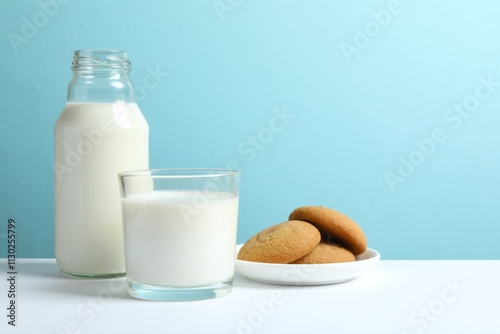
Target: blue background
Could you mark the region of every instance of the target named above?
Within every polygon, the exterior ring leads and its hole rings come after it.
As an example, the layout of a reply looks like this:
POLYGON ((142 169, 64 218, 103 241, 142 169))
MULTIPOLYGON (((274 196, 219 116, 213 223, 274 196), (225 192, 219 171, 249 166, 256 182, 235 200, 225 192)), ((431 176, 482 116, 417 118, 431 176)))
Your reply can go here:
POLYGON ((238 237, 240 244, 263 228, 286 220, 293 208, 304 205, 323 205, 342 211, 356 220, 366 233, 371 247, 380 251, 384 259, 494 259, 500 252, 500 155, 498 147, 500 143, 500 5, 492 1, 327 1, 218 1, 66 1, 46 0, 14 1, 0 0, 0 224, 0 255, 6 256, 7 218, 16 218, 19 257, 53 257, 53 127, 65 102, 73 50, 89 48, 125 49, 130 52, 139 104, 150 126, 150 167, 219 167, 236 166, 242 170, 240 215, 238 237))

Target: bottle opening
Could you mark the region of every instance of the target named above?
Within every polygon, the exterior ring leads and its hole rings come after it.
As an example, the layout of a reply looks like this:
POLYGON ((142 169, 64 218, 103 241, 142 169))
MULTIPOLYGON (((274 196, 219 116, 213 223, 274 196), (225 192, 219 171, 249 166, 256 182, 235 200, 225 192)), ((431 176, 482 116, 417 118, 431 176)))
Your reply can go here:
POLYGON ((129 72, 131 63, 129 59, 127 51, 118 50, 96 49, 87 49, 85 50, 80 50, 74 51, 74 55, 72 65, 72 70, 80 73, 100 71, 98 70, 107 71, 129 72))

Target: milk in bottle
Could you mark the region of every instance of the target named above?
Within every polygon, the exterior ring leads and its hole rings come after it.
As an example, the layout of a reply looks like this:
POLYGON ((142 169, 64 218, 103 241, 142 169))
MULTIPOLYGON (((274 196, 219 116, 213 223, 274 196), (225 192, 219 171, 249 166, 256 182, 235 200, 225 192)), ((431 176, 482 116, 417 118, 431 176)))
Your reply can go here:
POLYGON ((55 193, 55 253, 58 266, 63 273, 72 276, 101 278, 123 276, 125 272, 120 198, 117 174, 122 171, 144 169, 148 169, 148 145, 149 131, 147 123, 134 99, 133 89, 129 79, 130 63, 126 52, 111 50, 75 50, 72 70, 74 74, 68 89, 68 100, 55 126, 55 152, 54 171, 55 193))

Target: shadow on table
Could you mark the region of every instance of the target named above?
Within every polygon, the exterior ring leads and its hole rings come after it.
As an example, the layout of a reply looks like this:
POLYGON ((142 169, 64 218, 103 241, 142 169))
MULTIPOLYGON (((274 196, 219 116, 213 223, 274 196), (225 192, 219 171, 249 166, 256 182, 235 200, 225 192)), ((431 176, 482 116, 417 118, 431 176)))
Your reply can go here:
MULTIPOLYGON (((22 277, 33 276, 35 280, 37 276, 46 281, 41 284, 41 288, 48 293, 61 296, 77 296, 88 297, 89 300, 96 299, 102 302, 109 302, 112 298, 131 300, 137 300, 128 294, 125 277, 109 279, 83 279, 66 276, 60 272, 56 262, 37 262, 24 266, 18 262, 18 274, 20 281, 24 280, 22 277)), ((236 273, 233 284, 234 292, 238 290, 250 290, 255 289, 272 291, 279 289, 280 291, 297 290, 300 287, 295 285, 278 285, 261 283, 250 280, 243 276, 236 273)), ((322 286, 300 286, 302 292, 311 292, 317 289, 320 290, 322 286)), ((355 283, 356 279, 342 284, 332 285, 330 289, 335 289, 341 286, 345 287, 355 283)))

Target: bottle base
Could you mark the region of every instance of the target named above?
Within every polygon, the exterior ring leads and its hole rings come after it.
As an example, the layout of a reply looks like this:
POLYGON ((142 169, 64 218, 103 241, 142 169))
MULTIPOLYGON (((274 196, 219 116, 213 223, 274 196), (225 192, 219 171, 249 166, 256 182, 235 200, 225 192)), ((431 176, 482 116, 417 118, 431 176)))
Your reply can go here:
POLYGON ((73 273, 61 271, 61 273, 68 277, 84 279, 105 279, 118 278, 126 276, 126 272, 120 273, 113 273, 93 274, 89 274, 73 273))

